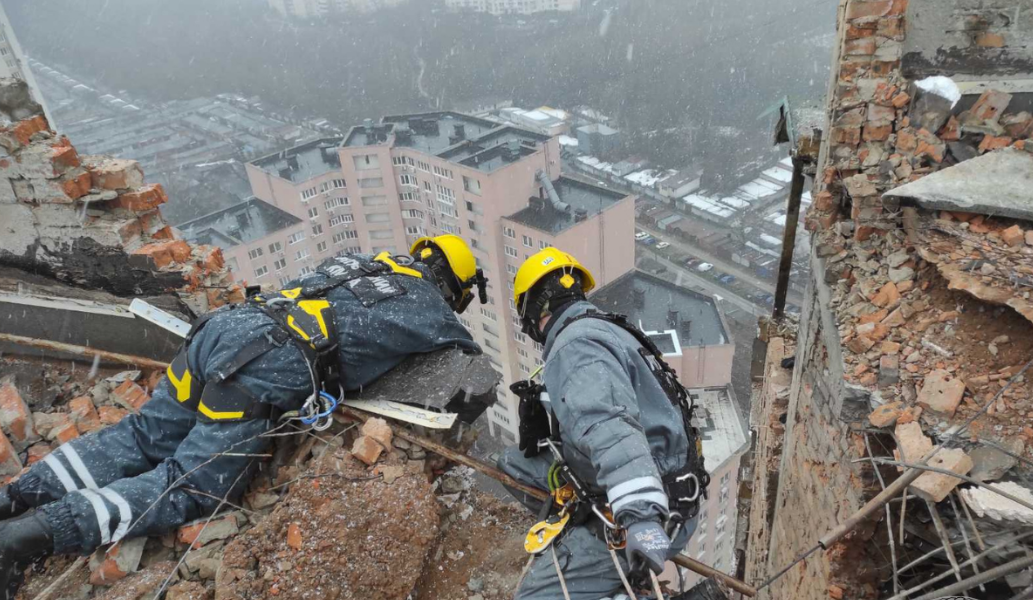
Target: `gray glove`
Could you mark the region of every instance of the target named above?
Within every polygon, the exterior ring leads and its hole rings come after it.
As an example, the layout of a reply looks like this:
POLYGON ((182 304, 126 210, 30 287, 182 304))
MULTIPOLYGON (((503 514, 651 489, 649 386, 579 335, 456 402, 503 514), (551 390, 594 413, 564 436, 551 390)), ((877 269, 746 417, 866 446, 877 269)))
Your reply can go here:
POLYGON ((670 539, 659 523, 651 521, 643 521, 631 525, 627 531, 627 537, 626 554, 632 573, 644 572, 641 567, 646 566, 656 574, 660 574, 663 570, 671 543, 670 539))

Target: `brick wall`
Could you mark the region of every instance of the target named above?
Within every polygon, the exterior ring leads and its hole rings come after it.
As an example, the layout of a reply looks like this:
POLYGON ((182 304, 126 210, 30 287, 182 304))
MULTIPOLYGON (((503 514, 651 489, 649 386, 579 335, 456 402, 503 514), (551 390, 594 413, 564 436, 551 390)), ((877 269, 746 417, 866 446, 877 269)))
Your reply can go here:
MULTIPOLYGON (((143 172, 135 161, 95 156, 79 156, 69 140, 51 130, 45 118, 34 110, 3 105, 0 110, 7 119, 0 126, 0 264, 40 274, 80 287, 99 289, 124 297, 174 295, 184 308, 198 315, 228 302, 243 300, 243 294, 224 265, 221 250, 210 246, 193 246, 178 238, 162 217, 159 206, 168 199, 159 184, 145 184, 143 172), (27 111, 31 116, 19 119, 27 111)), ((8 95, 9 87, 16 84, 0 80, 0 95, 8 95)))

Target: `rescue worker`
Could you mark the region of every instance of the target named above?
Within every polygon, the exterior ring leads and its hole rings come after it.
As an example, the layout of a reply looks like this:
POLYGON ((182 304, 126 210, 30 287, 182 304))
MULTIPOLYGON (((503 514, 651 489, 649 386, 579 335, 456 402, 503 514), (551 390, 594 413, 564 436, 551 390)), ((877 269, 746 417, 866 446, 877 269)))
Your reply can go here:
POLYGON ((306 423, 328 418, 334 402, 346 391, 360 390, 413 354, 455 347, 475 354, 481 351, 457 317, 479 292, 483 303, 485 280, 465 242, 453 234, 417 240, 408 256, 347 255, 327 260, 312 273, 272 296, 253 295, 246 303, 214 311, 196 320, 184 345, 142 410, 113 426, 62 445, 15 482, 0 490, 0 518, 9 519, 36 507, 34 514, 0 523, 0 592, 13 599, 28 560, 44 554, 90 553, 99 546, 132 537, 161 534, 212 512, 227 495, 232 503, 249 482, 245 476, 271 444, 270 430, 291 431, 278 424, 280 415, 300 410, 306 423))
MULTIPOLYGON (((650 340, 620 316, 603 313, 585 298, 595 285, 592 274, 572 256, 550 246, 527 259, 515 275, 514 300, 524 333, 544 346, 544 389, 529 381, 512 386, 521 397, 520 447, 509 447, 499 459, 499 468, 520 482, 546 490, 555 489, 550 474, 556 460, 545 440, 557 447, 564 463, 589 493, 550 548, 536 557, 515 595, 518 600, 563 599, 561 577, 571 600, 596 600, 627 592, 615 565, 648 587, 648 570, 659 575, 666 561, 685 547, 695 527, 699 501, 708 483, 697 432, 691 425, 691 403, 686 392, 650 340), (613 521, 627 536, 623 554, 607 546, 607 526, 591 507, 606 515, 607 504, 613 521)), ((540 511, 542 504, 527 495, 513 492, 531 511, 540 511)))

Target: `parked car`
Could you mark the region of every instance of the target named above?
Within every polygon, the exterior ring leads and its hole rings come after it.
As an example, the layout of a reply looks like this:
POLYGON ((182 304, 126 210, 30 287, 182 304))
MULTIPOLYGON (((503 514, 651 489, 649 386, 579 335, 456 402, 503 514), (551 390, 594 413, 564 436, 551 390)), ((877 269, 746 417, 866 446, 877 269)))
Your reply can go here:
POLYGON ((650 236, 643 240, 643 243, 647 245, 653 245, 657 242, 656 238, 654 238, 650 236))
POLYGON ((690 258, 686 260, 684 264, 688 267, 692 268, 699 264, 701 260, 697 258, 690 258))
POLYGON ((635 235, 635 239, 638 241, 642 241, 651 236, 650 235, 650 234, 646 232, 642 231, 638 231, 635 235))
POLYGON ((705 273, 710 271, 714 269, 714 265, 704 262, 696 266, 696 270, 701 273, 705 273))
POLYGON ((656 248, 660 250, 668 248, 671 245, 667 242, 663 241, 656 244, 656 248))
POLYGON ((718 279, 723 283, 727 285, 734 283, 736 279, 733 275, 725 274, 718 279))

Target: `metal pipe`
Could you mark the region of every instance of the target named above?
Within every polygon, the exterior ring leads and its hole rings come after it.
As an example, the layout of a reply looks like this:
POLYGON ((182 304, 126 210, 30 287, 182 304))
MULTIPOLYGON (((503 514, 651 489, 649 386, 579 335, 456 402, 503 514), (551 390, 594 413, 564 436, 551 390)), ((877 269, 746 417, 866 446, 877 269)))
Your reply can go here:
POLYGON ((935 530, 939 536, 949 562, 954 573, 958 581, 962 581, 963 579, 960 568, 953 550, 949 536, 934 503, 926 499, 925 502, 933 521, 935 530))
POLYGON ((0 333, 0 342, 7 342, 23 346, 86 357, 98 357, 103 360, 135 366, 159 369, 164 369, 168 367, 168 363, 143 357, 99 350, 82 346, 9 334, 0 333))
MULTIPOLYGON (((978 560, 974 558, 974 552, 965 526, 957 507, 957 504, 954 499, 954 494, 949 494, 948 499, 951 505, 953 511, 958 522, 958 528, 960 531, 964 542, 964 546, 967 554, 972 563, 972 567, 975 574, 980 574, 978 560)), ((985 592, 985 587, 980 585, 981 591, 985 592)), ((958 502, 964 502, 959 498, 958 502)))
POLYGON ((1004 564, 962 581, 922 596, 914 600, 936 600, 948 596, 956 595, 995 579, 1020 571, 1033 564, 1033 556, 1027 556, 1004 564))
POLYGON ((569 204, 563 202, 560 198, 545 170, 537 171, 536 176, 546 192, 554 208, 563 212, 569 212, 570 208, 569 204))
POLYGON ((782 248, 775 294, 773 313, 773 319, 780 320, 784 315, 786 299, 789 285, 789 278, 792 267, 792 260, 794 252, 797 227, 805 178, 803 171, 803 159, 794 155, 792 159, 793 165, 793 174, 790 194, 788 199, 786 223, 783 235, 782 248))

